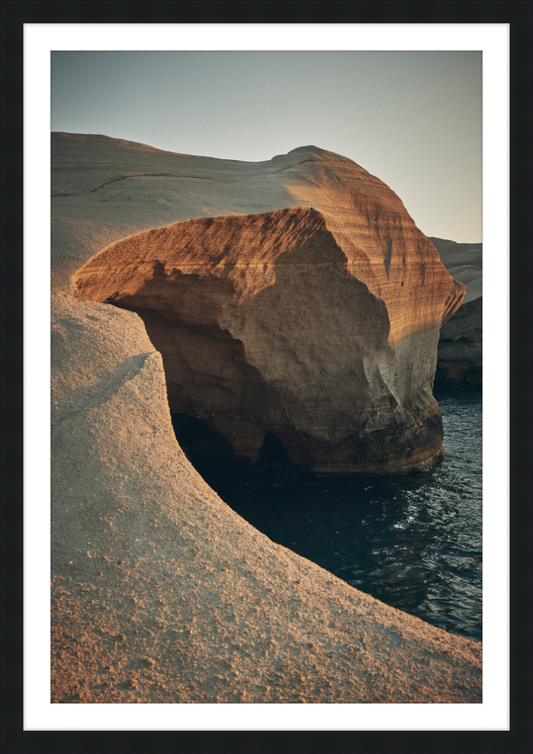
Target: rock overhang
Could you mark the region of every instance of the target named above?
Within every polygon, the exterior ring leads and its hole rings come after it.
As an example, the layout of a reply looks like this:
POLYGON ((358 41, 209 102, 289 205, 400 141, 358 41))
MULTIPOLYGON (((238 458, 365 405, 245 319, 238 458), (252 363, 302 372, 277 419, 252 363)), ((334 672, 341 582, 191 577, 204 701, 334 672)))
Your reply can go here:
POLYGON ((238 457, 255 460, 268 433, 277 435, 296 464, 305 460, 318 473, 401 473, 424 467, 442 456, 442 431, 439 411, 430 393, 440 323, 457 307, 462 290, 434 256, 422 266, 419 249, 410 270, 403 254, 403 309, 398 319, 398 296, 390 282, 390 268, 397 266, 391 256, 383 282, 383 259, 373 258, 371 265, 379 268, 358 276, 357 253, 333 230, 327 214, 312 207, 296 207, 249 215, 229 215, 193 219, 130 236, 101 251, 73 276, 76 296, 109 303, 140 313, 154 346, 163 354, 171 411, 200 417, 229 442, 238 457), (414 434, 409 424, 413 412, 418 416, 414 434), (376 434, 375 417, 387 429, 376 434), (397 329, 391 334, 391 317, 397 329))

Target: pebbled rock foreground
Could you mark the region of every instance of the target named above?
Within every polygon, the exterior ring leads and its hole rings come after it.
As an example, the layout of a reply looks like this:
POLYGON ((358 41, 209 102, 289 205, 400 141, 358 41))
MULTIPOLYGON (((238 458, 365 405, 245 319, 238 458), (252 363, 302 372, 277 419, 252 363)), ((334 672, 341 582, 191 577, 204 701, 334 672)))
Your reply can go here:
POLYGON ((108 303, 139 313, 153 344, 163 355, 171 412, 196 417, 229 444, 236 458, 256 461, 267 435, 276 437, 295 464, 309 467, 317 474, 396 474, 429 467, 442 456, 442 427, 439 409, 432 393, 440 328, 460 306, 465 287, 449 275, 433 245, 416 227, 398 198, 389 188, 347 158, 309 146, 255 166, 253 186, 240 164, 218 169, 237 193, 241 181, 250 207, 256 206, 270 185, 282 187, 302 206, 287 209, 287 197, 281 198, 282 209, 256 214, 235 214, 219 174, 212 172, 228 214, 185 221, 122 239, 101 251, 73 276, 76 297, 108 303))

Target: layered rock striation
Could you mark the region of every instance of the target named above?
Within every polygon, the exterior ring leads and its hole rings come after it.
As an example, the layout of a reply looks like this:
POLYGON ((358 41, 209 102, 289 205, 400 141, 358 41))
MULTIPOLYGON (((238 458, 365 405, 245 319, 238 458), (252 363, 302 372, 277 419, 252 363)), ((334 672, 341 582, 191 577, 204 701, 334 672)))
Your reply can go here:
POLYGON ((429 238, 437 249, 443 263, 451 274, 465 285, 465 295, 462 305, 442 327, 438 347, 436 381, 443 382, 479 384, 482 380, 482 244, 462 244, 438 238, 429 238))
POLYGON ((458 309, 465 287, 448 274, 432 244, 421 234, 392 190, 347 159, 309 146, 255 169, 272 179, 273 163, 280 168, 274 175, 299 203, 315 205, 250 214, 232 214, 184 221, 128 237, 108 246, 74 274, 73 279, 76 297, 113 304, 140 313, 154 346, 163 354, 171 411, 200 418, 209 428, 229 442, 237 458, 256 460, 267 434, 275 434, 294 463, 308 466, 316 473, 401 473, 429 466, 442 455, 442 431, 439 410, 432 393, 440 326, 458 309))

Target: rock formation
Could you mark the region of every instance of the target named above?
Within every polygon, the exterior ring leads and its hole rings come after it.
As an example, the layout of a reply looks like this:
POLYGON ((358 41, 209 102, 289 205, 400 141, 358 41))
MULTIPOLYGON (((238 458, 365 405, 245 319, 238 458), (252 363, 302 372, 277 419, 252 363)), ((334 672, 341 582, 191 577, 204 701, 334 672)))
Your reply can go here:
POLYGON ((482 244, 461 244, 438 238, 429 238, 437 249, 443 263, 453 277, 459 280, 465 285, 466 293, 462 304, 449 321, 442 326, 438 347, 436 381, 445 382, 464 382, 476 384, 482 381, 482 244))
MULTIPOLYGON (((172 155, 139 145, 100 137, 55 135, 53 146, 53 188, 52 413, 52 701, 65 703, 326 702, 479 703, 481 699, 481 645, 442 631, 371 598, 260 534, 224 504, 189 464, 172 431, 162 359, 148 337, 140 316, 114 306, 76 299, 69 295, 69 277, 105 246, 150 227, 184 220, 182 203, 217 193, 200 169, 218 162, 172 155), (207 189, 193 194, 195 180, 207 189), (184 165, 192 166, 186 179, 184 165)), ((320 212, 292 211, 280 214, 324 234, 320 212)), ((354 285, 358 296, 363 283, 345 283, 339 270, 327 271, 341 286, 354 285)), ((272 207, 259 206, 256 215, 274 211, 272 207)), ((254 282, 244 274, 242 292, 254 282)))
MULTIPOLYGON (((154 346, 163 354, 171 411, 199 418, 230 444, 237 458, 256 460, 267 434, 276 435, 294 463, 309 466, 316 473, 401 473, 429 466, 442 455, 442 427, 432 388, 440 327, 459 306, 465 288, 448 274, 431 244, 417 229, 398 198, 386 186, 348 159, 308 146, 257 166, 250 206, 258 204, 263 186, 257 179, 263 174, 267 185, 282 182, 297 202, 307 206, 252 214, 232 214, 186 221, 141 233, 109 245, 73 275, 76 297, 113 304, 140 313, 154 346)), ((238 165, 226 171, 238 185, 241 170, 238 165)))

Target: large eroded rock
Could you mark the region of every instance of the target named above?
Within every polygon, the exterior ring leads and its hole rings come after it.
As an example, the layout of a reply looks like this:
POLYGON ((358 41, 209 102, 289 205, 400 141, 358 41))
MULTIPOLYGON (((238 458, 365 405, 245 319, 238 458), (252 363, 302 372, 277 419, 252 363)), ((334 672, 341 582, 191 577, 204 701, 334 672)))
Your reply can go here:
MULTIPOLYGON (((429 466, 442 455, 442 430, 439 410, 432 393, 440 328, 461 303, 465 287, 450 276, 432 245, 417 228, 392 190, 348 159, 313 147, 306 147, 255 166, 254 183, 239 162, 225 170, 248 196, 249 207, 259 205, 261 192, 280 183, 302 207, 285 208, 286 197, 274 197, 284 208, 257 214, 232 214, 191 220, 144 232, 109 245, 73 275, 76 297, 114 304, 140 313, 152 341, 164 358, 171 411, 197 417, 229 442, 237 457, 256 460, 267 434, 275 434, 295 463, 309 466, 317 473, 400 473, 429 466), (265 186, 256 179, 263 174, 265 186)), ((220 186, 221 202, 227 198, 220 186)))
POLYGON ((443 263, 451 274, 465 285, 466 293, 462 304, 449 321, 442 327, 438 348, 436 380, 444 382, 466 382, 476 384, 482 382, 482 244, 463 244, 437 238, 430 239, 437 249, 443 263))

